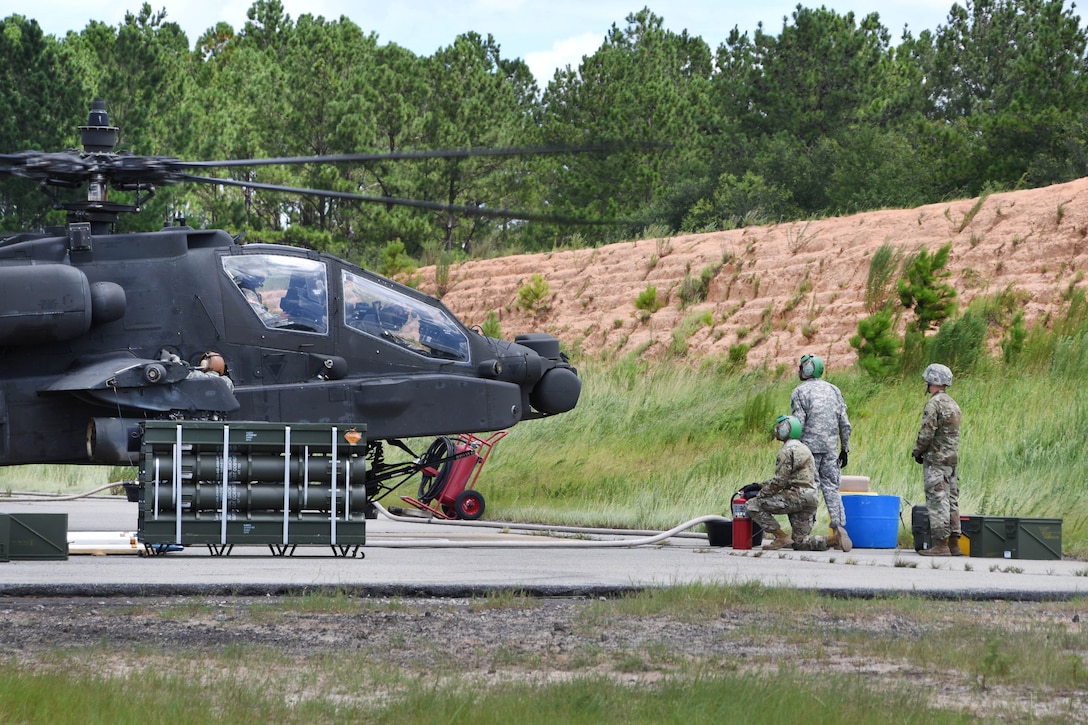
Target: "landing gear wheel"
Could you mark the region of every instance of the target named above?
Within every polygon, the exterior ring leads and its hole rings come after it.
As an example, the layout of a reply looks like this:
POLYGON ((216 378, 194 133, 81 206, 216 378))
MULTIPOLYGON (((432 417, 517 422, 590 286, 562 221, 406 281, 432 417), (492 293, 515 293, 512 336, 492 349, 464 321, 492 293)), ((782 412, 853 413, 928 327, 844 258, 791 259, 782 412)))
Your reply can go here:
POLYGON ((484 496, 475 490, 465 490, 460 493, 455 500, 453 507, 456 513, 458 518, 465 520, 476 520, 480 518, 484 512, 485 506, 484 496))
POLYGON ((429 503, 439 496, 446 484, 455 452, 453 442, 449 437, 442 436, 435 439, 426 452, 420 462, 420 467, 423 473, 418 492, 418 499, 424 503, 429 503))

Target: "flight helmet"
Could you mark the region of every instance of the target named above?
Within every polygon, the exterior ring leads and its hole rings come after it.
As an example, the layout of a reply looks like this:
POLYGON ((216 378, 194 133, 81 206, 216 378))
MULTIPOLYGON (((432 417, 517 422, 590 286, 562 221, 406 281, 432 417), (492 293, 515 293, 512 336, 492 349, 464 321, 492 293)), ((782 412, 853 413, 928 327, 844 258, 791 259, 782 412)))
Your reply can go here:
POLYGON ((799 365, 799 375, 801 380, 817 379, 822 377, 824 370, 824 363, 820 357, 810 354, 806 354, 801 357, 799 365))
POLYGON ((777 418, 773 427, 773 434, 776 439, 783 442, 792 439, 800 439, 802 432, 802 423, 797 417, 790 415, 782 415, 777 418))

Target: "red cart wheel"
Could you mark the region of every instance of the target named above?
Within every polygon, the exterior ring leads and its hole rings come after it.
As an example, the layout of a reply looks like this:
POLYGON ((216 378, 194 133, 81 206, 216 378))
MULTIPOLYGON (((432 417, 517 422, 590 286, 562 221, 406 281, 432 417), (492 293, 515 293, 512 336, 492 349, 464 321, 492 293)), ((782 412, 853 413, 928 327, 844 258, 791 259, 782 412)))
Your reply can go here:
POLYGON ((454 508, 458 518, 465 520, 478 520, 482 515, 485 508, 484 496, 475 490, 465 490, 458 495, 454 503, 454 508))

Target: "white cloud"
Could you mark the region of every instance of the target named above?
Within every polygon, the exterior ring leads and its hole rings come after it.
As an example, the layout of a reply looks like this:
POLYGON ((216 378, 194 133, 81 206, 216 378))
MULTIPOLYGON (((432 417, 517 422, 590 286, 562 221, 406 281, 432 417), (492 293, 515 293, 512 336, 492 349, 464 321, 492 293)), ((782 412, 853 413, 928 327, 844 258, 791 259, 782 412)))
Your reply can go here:
POLYGON ((604 39, 602 35, 597 33, 584 33, 579 35, 554 41, 550 49, 542 51, 532 51, 525 54, 525 61, 541 87, 546 86, 554 75, 555 71, 569 66, 576 69, 580 64, 583 58, 596 52, 602 44, 604 39))

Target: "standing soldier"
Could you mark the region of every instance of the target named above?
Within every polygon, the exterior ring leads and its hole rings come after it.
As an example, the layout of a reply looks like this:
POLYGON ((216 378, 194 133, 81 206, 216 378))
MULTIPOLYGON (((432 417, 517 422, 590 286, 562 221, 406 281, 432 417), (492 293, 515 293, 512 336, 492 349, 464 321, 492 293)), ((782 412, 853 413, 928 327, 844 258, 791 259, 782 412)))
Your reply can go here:
POLYGON ((823 536, 810 536, 818 504, 818 495, 814 486, 814 459, 807 447, 799 440, 802 436, 801 422, 795 417, 783 415, 777 419, 772 430, 775 438, 783 443, 776 456, 774 477, 763 482, 745 487, 746 492, 758 491, 757 495, 748 499, 746 506, 752 520, 775 537, 773 542, 763 545, 763 550, 777 550, 791 544, 795 550, 822 551, 828 549, 828 541, 823 536), (787 535, 775 518, 774 514, 787 514, 791 525, 791 535, 787 535))
POLYGON ((791 414, 800 420, 803 430, 801 441, 812 451, 816 468, 816 484, 822 493, 829 515, 832 534, 828 539, 828 545, 846 552, 851 550, 852 544, 846 529, 846 519, 840 492, 840 469, 847 465, 850 439, 852 428, 847 415, 847 408, 840 388, 820 378, 824 371, 823 359, 807 353, 800 358, 799 371, 800 383, 791 393, 791 414))
POLYGON ((923 479, 933 547, 918 552, 924 556, 963 556, 959 543, 961 528, 958 502, 959 494, 957 473, 961 410, 955 401, 947 394, 946 389, 952 382, 952 372, 946 365, 932 364, 925 369, 923 376, 930 397, 923 409, 920 430, 911 453, 915 461, 923 466, 923 479))

